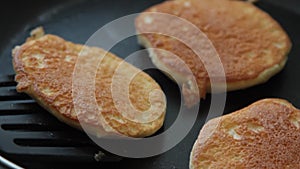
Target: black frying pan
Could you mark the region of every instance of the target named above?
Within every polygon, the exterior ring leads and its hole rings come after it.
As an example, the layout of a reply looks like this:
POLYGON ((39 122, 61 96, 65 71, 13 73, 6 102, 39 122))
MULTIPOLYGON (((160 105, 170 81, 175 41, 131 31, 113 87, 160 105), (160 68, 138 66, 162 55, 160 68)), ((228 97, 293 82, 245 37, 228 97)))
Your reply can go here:
MULTIPOLYGON (((101 149, 90 142, 86 135, 59 122, 25 95, 16 93, 14 87, 13 76, 6 76, 13 74, 10 51, 15 45, 23 43, 32 28, 40 25, 44 26, 46 32, 58 35, 68 40, 78 43, 84 43, 92 33, 105 24, 124 15, 140 12, 150 6, 161 2, 161 0, 143 1, 139 0, 67 1, 38 1, 29 0, 25 1, 10 1, 6 4, 0 4, 0 17, 1 21, 0 34, 0 134, 0 154, 12 161, 27 168, 63 168, 67 167, 104 168, 141 168, 145 169, 172 168, 188 168, 189 156, 192 146, 199 132, 205 121, 210 102, 210 95, 206 100, 201 102, 198 119, 192 130, 182 142, 169 151, 159 156, 142 159, 120 159, 109 155, 102 161, 96 162, 93 157, 101 149), (46 134, 52 132, 51 137, 46 134), (22 136, 23 140, 18 138, 22 136)), ((263 0, 256 5, 265 10, 278 20, 291 37, 293 44, 293 48, 289 56, 288 62, 284 70, 264 84, 244 90, 228 93, 224 114, 237 110, 263 98, 275 97, 287 99, 297 107, 300 107, 300 81, 299 76, 300 50, 297 46, 300 46, 300 2, 295 0, 283 1, 263 0)), ((160 72, 156 70, 146 71, 160 83, 167 96, 168 102, 167 115, 165 124, 159 132, 162 132, 170 126, 177 116, 178 104, 180 95, 176 85, 160 72)), ((111 50, 122 58, 142 48, 137 44, 135 36, 123 41, 111 50)))

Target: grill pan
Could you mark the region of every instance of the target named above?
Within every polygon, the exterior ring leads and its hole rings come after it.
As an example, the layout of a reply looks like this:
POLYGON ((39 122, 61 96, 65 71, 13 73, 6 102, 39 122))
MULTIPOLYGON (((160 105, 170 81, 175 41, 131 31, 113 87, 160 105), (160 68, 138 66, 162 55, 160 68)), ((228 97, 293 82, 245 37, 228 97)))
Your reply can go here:
MULTIPOLYGON (((199 113, 196 124, 184 140, 171 150, 161 155, 149 158, 135 159, 121 158, 106 152, 92 142, 84 133, 71 128, 60 122, 25 94, 17 93, 15 89, 14 74, 11 63, 11 50, 15 45, 23 43, 32 28, 40 25, 44 26, 46 32, 58 35, 68 40, 78 43, 84 43, 89 37, 93 33, 102 26, 111 21, 125 15, 140 12, 150 6, 161 2, 161 0, 142 1, 138 0, 118 0, 100 1, 93 0, 85 1, 60 1, 56 0, 48 2, 33 0, 25 1, 8 1, 8 4, 1 5, 0 16, 2 23, 0 30, 0 148, 0 155, 25 168, 100 168, 165 169, 188 168, 189 156, 192 146, 201 128, 205 122, 210 103, 209 94, 205 101, 201 101, 199 113), (94 155, 100 151, 104 153, 99 163, 94 159, 94 155)), ((284 28, 291 38, 294 46, 289 56, 288 62, 283 71, 264 84, 244 90, 228 93, 224 114, 240 109, 260 99, 274 97, 286 99, 293 103, 296 107, 300 107, 300 81, 299 77, 300 49, 300 12, 294 9, 300 9, 299 1, 276 1, 262 0, 256 5, 272 15, 284 28)), ((180 97, 178 87, 162 73, 156 70, 147 70, 149 74, 161 85, 167 96, 168 104, 166 122, 158 134, 167 129, 175 120, 179 109, 180 97)), ((123 41, 111 50, 120 57, 125 57, 129 54, 142 48, 136 42, 136 38, 132 37, 123 41)))

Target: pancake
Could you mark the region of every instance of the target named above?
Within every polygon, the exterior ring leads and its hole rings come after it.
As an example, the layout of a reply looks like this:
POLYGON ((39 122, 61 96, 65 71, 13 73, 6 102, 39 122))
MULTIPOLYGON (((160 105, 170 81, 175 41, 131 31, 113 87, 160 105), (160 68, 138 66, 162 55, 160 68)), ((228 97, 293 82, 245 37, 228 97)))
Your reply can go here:
MULTIPOLYGON (((13 64, 16 75, 15 79, 18 83, 17 88, 17 92, 25 92, 37 101, 41 105, 60 120, 75 128, 82 129, 81 123, 87 126, 87 132, 100 137, 110 135, 123 135, 133 137, 143 137, 151 135, 157 131, 163 124, 165 113, 166 104, 165 97, 160 87, 150 76, 114 55, 100 48, 94 47, 87 47, 82 45, 69 42, 57 36, 48 34, 44 35, 42 27, 32 31, 32 36, 28 38, 26 42, 20 46, 15 47, 13 51, 13 64), (124 117, 124 112, 120 113, 120 110, 131 110, 125 99, 116 101, 113 100, 113 85, 112 81, 114 76, 125 77, 115 81, 114 85, 125 91, 124 87, 129 88, 129 98, 133 107, 138 111, 134 112, 126 112, 133 117, 124 117), (89 93, 91 90, 95 96, 97 109, 92 109, 92 104, 89 100, 89 96, 79 94, 84 93, 89 93), (83 80, 87 75, 95 78, 95 91, 90 86, 90 81, 83 80), (124 78, 132 74, 136 74, 127 86, 122 85, 127 83, 124 78), (142 117, 145 121, 138 121, 134 117, 142 117), (83 98, 79 99, 73 98, 76 94, 83 98), (78 82, 81 88, 78 88, 73 82, 78 82), (152 120, 147 113, 157 118, 152 120), (99 68, 95 63, 99 62, 102 58, 99 68), (75 103, 79 105, 75 112, 75 103), (77 81, 73 81, 72 76, 76 77, 77 81), (117 105, 121 106, 124 109, 118 109, 117 105), (79 52, 83 57, 79 58, 79 52), (78 68, 78 72, 73 71, 78 68), (92 72, 96 72, 94 77, 92 72), (154 96, 152 91, 156 91, 154 96), (149 93, 152 94, 150 98, 149 93)), ((122 98, 121 93, 115 92, 117 98, 122 98)))
POLYGON ((285 100, 277 99, 265 99, 256 102, 247 107, 233 113, 217 118, 210 120, 202 129, 193 147, 190 157, 190 169, 211 168, 233 168, 254 169, 266 168, 270 169, 285 168, 300 168, 300 156, 299 152, 300 148, 300 111, 294 107, 290 103, 285 100))
MULTIPOLYGON (((180 32, 184 32, 192 41, 197 32, 189 32, 185 25, 175 26, 161 26, 171 24, 172 21, 151 13, 162 13, 180 17, 192 23, 204 33, 212 43, 218 53, 224 68, 227 86, 226 91, 230 91, 247 88, 267 81, 284 67, 291 47, 291 42, 288 36, 282 28, 272 17, 249 2, 224 0, 175 0, 173 1, 167 1, 149 8, 139 15, 135 20, 136 29, 139 34, 139 43, 149 49, 150 56, 154 64, 162 70, 180 79, 183 85, 188 79, 180 70, 179 64, 169 61, 171 56, 157 52, 151 48, 156 48, 165 50, 176 55, 185 62, 192 71, 196 79, 200 93, 200 98, 205 98, 206 93, 211 91, 210 78, 203 62, 194 52, 196 49, 191 50, 187 45, 172 37, 150 32, 169 32, 169 34, 180 32)), ((201 51, 207 51, 205 44, 199 44, 197 48, 201 51)), ((225 92, 221 89, 224 83, 215 83, 220 92, 225 92)), ((218 67, 218 63, 211 63, 209 67, 218 67)), ((205 55, 199 57, 210 57, 205 55)))

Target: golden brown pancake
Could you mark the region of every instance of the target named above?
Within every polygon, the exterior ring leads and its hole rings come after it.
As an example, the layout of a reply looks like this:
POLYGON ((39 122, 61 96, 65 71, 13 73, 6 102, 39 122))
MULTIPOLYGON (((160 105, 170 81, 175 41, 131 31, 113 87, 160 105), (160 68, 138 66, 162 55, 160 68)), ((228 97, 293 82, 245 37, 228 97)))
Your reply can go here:
MULTIPOLYGON (((171 1, 167 1, 149 8, 137 17, 136 22, 136 28, 139 35, 139 43, 147 48, 156 48, 166 50, 180 57, 188 66, 192 71, 196 78, 201 98, 205 97, 206 91, 210 92, 211 86, 207 72, 203 63, 195 53, 185 44, 171 37, 148 32, 165 32, 162 30, 168 30, 170 34, 181 31, 186 32, 191 41, 196 35, 189 31, 185 25, 169 27, 163 25, 170 24, 170 20, 146 12, 156 12, 170 14, 185 19, 193 24, 203 32, 204 32, 214 46, 219 55, 224 68, 227 84, 227 91, 242 89, 265 82, 283 68, 285 64, 291 47, 291 43, 289 37, 277 22, 269 15, 252 4, 247 2, 240 1, 220 0, 175 0, 171 1)), ((188 80, 184 74, 180 71, 180 66, 169 59, 170 56, 151 50, 150 56, 154 64, 159 68, 179 78, 184 83, 188 80)), ((203 51, 207 50, 203 44, 199 44, 199 50, 203 51)), ((209 66, 218 67, 218 63, 213 63, 209 66)), ((222 87, 222 83, 214 85, 222 87)))
MULTIPOLYGON (((160 87, 150 76, 114 55, 100 48, 94 47, 85 47, 82 45, 69 42, 55 35, 43 35, 42 28, 34 30, 31 37, 27 39, 27 42, 13 50, 13 63, 16 74, 15 80, 18 82, 17 91, 26 93, 33 97, 36 101, 60 120, 74 127, 81 129, 79 118, 80 117, 81 124, 88 126, 88 132, 99 137, 111 134, 120 133, 127 136, 138 137, 142 137, 151 135, 157 131, 163 124, 165 113, 166 101, 160 87), (140 123, 129 118, 123 116, 116 107, 116 104, 121 105, 124 109, 128 108, 127 102, 123 100, 115 103, 112 98, 112 78, 115 74, 125 77, 130 73, 136 73, 129 85, 129 99, 138 112, 143 112, 149 110, 150 106, 160 112, 151 112, 153 116, 158 115, 154 121, 144 122, 140 123), (91 110, 91 103, 82 101, 88 100, 87 96, 82 96, 79 112, 74 110, 74 102, 78 101, 71 96, 80 93, 86 93, 94 89, 88 87, 89 81, 80 80, 86 76, 90 76, 96 69, 95 88, 94 92, 98 108, 97 110, 91 110), (78 81, 84 87, 77 90, 72 90, 72 80, 73 72, 78 81), (79 59, 84 69, 79 69, 78 73, 74 73, 75 68, 75 64, 79 59), (148 94, 154 90, 160 91, 161 93, 150 98, 148 94), (99 67, 95 67, 95 62, 99 62, 99 57, 102 57, 101 63, 99 67), (118 67, 122 67, 121 71, 116 72, 118 67), (80 51, 83 57, 79 57, 80 51)), ((123 79, 116 85, 122 87, 123 79)), ((150 117, 143 117, 144 114, 137 114, 146 119, 150 117)))
POLYGON ((202 129, 193 147, 190 158, 190 169, 196 169, 209 168, 213 169, 226 168, 253 169, 257 169, 266 168, 270 169, 289 168, 300 168, 300 156, 299 152, 300 148, 300 111, 294 107, 290 103, 285 100, 277 99, 265 99, 256 102, 247 107, 233 113, 217 118, 210 120, 202 129))

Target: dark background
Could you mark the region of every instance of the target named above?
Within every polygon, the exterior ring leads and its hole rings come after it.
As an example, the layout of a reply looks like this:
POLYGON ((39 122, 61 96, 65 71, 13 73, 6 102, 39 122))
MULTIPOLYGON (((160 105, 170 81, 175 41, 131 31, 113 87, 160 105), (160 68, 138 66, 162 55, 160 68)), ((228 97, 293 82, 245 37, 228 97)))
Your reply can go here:
MULTIPOLYGON (((15 45, 22 44, 27 36, 30 30, 37 26, 44 25, 46 32, 58 35, 68 40, 78 43, 84 43, 90 35, 100 27, 112 20, 125 15, 133 13, 140 12, 150 6, 161 2, 161 0, 153 0, 149 1, 137 0, 118 0, 100 1, 92 0, 84 2, 77 0, 62 0, 46 1, 30 0, 20 1, 13 0, 2 2, 0 8, 0 74, 12 74, 11 57, 10 51, 15 45)), ((257 5, 261 8, 269 13, 280 23, 290 36, 293 43, 293 47, 289 56, 289 60, 284 70, 264 84, 247 89, 228 93, 224 114, 226 114, 246 106, 257 100, 265 98, 276 97, 287 99, 300 109, 300 81, 299 77, 300 71, 299 66, 300 58, 300 1, 296 0, 261 0, 257 5)), ((51 165, 35 159, 31 159, 24 162, 19 161, 20 157, 9 158, 28 168, 58 168, 62 167, 85 168, 148 168, 163 169, 188 168, 189 154, 193 144, 199 132, 205 121, 205 113, 209 107, 210 99, 210 95, 206 100, 200 103, 204 105, 200 111, 201 112, 193 129, 183 141, 171 150, 159 156, 143 159, 125 159, 120 162, 107 164, 102 163, 96 164, 85 163, 79 164, 74 161, 70 163, 60 164, 53 161, 51 165)), ((128 54, 140 48, 135 39, 129 39, 113 51, 120 56, 128 54)), ((172 93, 167 93, 176 90, 172 82, 161 80, 162 75, 156 73, 154 76, 162 86, 168 96, 172 97, 172 93)), ((164 127, 171 125, 177 114, 172 111, 176 103, 168 100, 167 118, 164 127)), ((1 139, 5 139, 0 136, 0 145, 1 139)), ((56 120, 52 117, 51 120, 56 120)))

